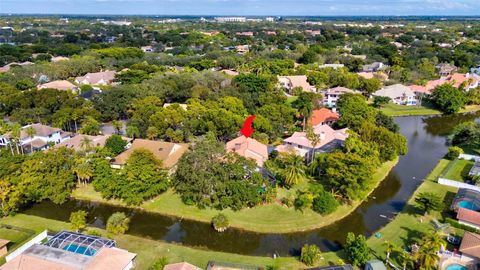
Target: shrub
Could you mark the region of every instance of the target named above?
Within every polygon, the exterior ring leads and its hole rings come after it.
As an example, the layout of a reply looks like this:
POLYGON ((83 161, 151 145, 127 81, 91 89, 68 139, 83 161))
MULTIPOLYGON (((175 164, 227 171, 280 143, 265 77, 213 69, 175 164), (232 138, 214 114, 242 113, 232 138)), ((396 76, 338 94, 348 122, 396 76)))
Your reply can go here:
POLYGON ((313 200, 313 196, 311 193, 307 192, 299 192, 299 193, 294 203, 296 209, 303 210, 312 206, 313 200))
POLYGON ((459 155, 464 153, 463 149, 459 147, 455 146, 452 146, 448 148, 448 152, 445 156, 446 159, 453 160, 457 158, 458 158, 459 155))
POLYGON ((82 210, 78 210, 80 211, 73 212, 71 213, 70 218, 71 228, 76 231, 79 231, 85 228, 86 226, 86 222, 87 212, 82 210))
POLYGON ((313 210, 320 214, 324 215, 329 214, 335 211, 339 205, 338 201, 337 201, 331 193, 323 191, 318 196, 314 198, 313 203, 313 210))
POLYGON ((348 232, 345 247, 345 252, 348 259, 354 266, 364 265, 370 258, 371 251, 367 245, 365 236, 361 235, 355 236, 355 234, 351 232, 348 232))
POLYGON ((102 235, 100 231, 96 229, 88 229, 85 233, 85 234, 93 236, 101 237, 102 235))
POLYGON ((164 269, 165 265, 169 264, 168 263, 168 261, 167 257, 164 256, 156 260, 155 261, 148 269, 149 270, 160 270, 164 269))
POLYGON ((314 265, 319 260, 321 256, 321 252, 317 245, 312 244, 312 245, 305 244, 302 248, 301 251, 300 261, 306 264, 307 265, 314 265))
POLYGON ((227 216, 221 213, 219 213, 219 214, 213 217, 212 220, 212 224, 215 230, 219 232, 223 232, 224 231, 228 228, 229 224, 229 222, 227 216))
POLYGON ((106 228, 109 233, 118 234, 122 234, 126 232, 128 230, 129 226, 130 219, 122 212, 115 212, 108 219, 106 228))

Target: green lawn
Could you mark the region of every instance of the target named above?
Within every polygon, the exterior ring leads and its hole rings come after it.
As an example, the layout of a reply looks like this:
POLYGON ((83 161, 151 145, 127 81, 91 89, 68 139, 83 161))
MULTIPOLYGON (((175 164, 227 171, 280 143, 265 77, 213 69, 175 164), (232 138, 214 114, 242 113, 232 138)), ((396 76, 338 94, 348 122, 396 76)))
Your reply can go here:
POLYGON ((453 161, 452 161, 443 174, 443 178, 459 181, 464 182, 468 179, 468 175, 470 170, 473 166, 474 165, 474 161, 469 160, 457 159, 453 161))
MULTIPOLYGON (((127 235, 112 236, 117 242, 118 247, 126 249, 137 254, 136 262, 138 266, 134 269, 141 270, 147 269, 152 265, 155 260, 164 256, 168 258, 169 263, 187 261, 200 267, 204 268, 210 260, 235 263, 240 263, 261 266, 278 266, 278 269, 303 269, 307 267, 298 261, 296 257, 284 257, 273 259, 268 257, 252 256, 246 256, 234 254, 195 249, 179 245, 166 243, 158 241, 127 235)), ((69 224, 64 222, 23 214, 19 214, 14 216, 3 218, 2 223, 34 230, 38 233, 46 229, 53 231, 59 231, 63 229, 69 229, 69 224)), ((338 262, 339 258, 336 253, 330 252, 322 254, 323 259, 319 264, 324 265, 338 262)), ((105 236, 106 232, 102 230, 96 229, 105 236)))
MULTIPOLYGON (((7 244, 7 248, 9 252, 13 251, 31 238, 35 235, 35 231, 17 227, 3 224, 0 224, 0 239, 10 240, 10 243, 7 244)), ((4 258, 0 258, 0 263, 4 262, 4 258)))
POLYGON ((287 99, 286 103, 288 104, 292 104, 294 101, 298 99, 298 96, 289 96, 287 99))
MULTIPOLYGON (((393 103, 389 103, 381 108, 381 111, 390 116, 406 116, 429 115, 434 115, 443 114, 440 111, 431 107, 423 106, 410 106, 398 105, 393 103)), ((480 105, 469 105, 460 111, 461 113, 466 112, 471 112, 480 110, 480 105)))
MULTIPOLYGON (((350 205, 345 204, 341 206, 332 214, 325 216, 318 214, 312 210, 308 209, 302 212, 294 209, 283 206, 276 202, 238 211, 233 211, 229 209, 222 211, 229 218, 230 226, 247 230, 261 232, 288 232, 309 230, 322 227, 331 224, 347 215, 360 205, 361 201, 355 201, 350 205)), ((195 206, 190 206, 186 205, 181 201, 180 197, 171 190, 151 200, 144 203, 141 207, 147 210, 177 217, 205 222, 210 222, 213 216, 221 212, 213 209, 200 209, 195 206)), ((83 186, 76 189, 73 194, 73 197, 84 200, 96 201, 115 204, 122 204, 118 201, 110 201, 104 200, 98 192, 95 192, 91 186, 83 186)), ((398 158, 396 160, 384 163, 373 176, 371 185, 369 189, 369 193, 382 181, 397 162, 398 158)), ((291 191, 280 189, 278 198, 282 198, 291 191)))
MULTIPOLYGON (((449 164, 448 160, 442 159, 432 171, 422 184, 418 188, 414 194, 409 200, 402 212, 397 215, 394 220, 378 231, 381 235, 380 239, 373 236, 368 239, 369 248, 372 248, 376 256, 382 259, 386 258, 385 250, 383 243, 388 240, 393 243, 398 247, 405 249, 412 244, 417 243, 424 233, 434 228, 431 222, 435 219, 441 222, 444 213, 438 212, 433 212, 426 216, 415 206, 414 197, 421 192, 433 192, 444 198, 445 208, 448 208, 457 190, 456 188, 446 186, 436 183, 436 180, 449 164)), ((453 232, 457 233, 459 231, 450 228, 453 232)))

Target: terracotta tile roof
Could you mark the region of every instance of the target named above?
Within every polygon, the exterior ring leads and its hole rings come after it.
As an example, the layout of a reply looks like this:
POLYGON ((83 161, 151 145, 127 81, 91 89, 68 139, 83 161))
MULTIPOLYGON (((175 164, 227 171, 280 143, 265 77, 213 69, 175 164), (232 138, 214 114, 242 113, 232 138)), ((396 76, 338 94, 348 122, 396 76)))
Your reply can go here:
POLYGON ((2 266, 0 266, 0 270, 34 270, 32 269, 39 270, 78 270, 79 268, 67 265, 57 263, 39 258, 32 256, 21 254, 2 266))
POLYGON ((323 123, 327 121, 336 121, 339 119, 339 115, 336 113, 326 108, 322 108, 318 110, 315 110, 312 112, 312 116, 309 121, 309 125, 316 126, 323 123))
POLYGON ((252 159, 256 161, 257 165, 261 167, 268 158, 268 150, 267 146, 259 142, 252 138, 247 138, 243 135, 226 143, 226 150, 229 151, 235 152, 244 157, 252 159))
POLYGON ((162 160, 164 168, 170 168, 174 166, 178 161, 183 154, 188 150, 188 144, 180 143, 174 143, 141 139, 135 139, 132 143, 131 147, 127 150, 115 157, 111 164, 116 165, 124 165, 135 149, 146 149, 152 152, 157 159, 162 160))
POLYGON ((459 251, 469 256, 480 258, 480 235, 466 231, 462 239, 461 245, 460 246, 459 251))
POLYGON ((117 270, 125 269, 128 265, 136 256, 137 254, 131 253, 126 250, 115 248, 101 248, 95 255, 91 261, 85 266, 84 270, 92 270, 119 269, 117 270))
POLYGON ((453 86, 458 87, 464 83, 464 82, 467 83, 466 87, 473 85, 477 83, 476 79, 471 76, 468 74, 455 73, 451 75, 446 79, 453 85, 453 86))
POLYGON ((58 81, 54 81, 39 85, 37 88, 39 89, 54 88, 52 89, 65 90, 63 91, 69 90, 73 90, 77 87, 75 85, 70 82, 66 80, 56 80, 58 81))
POLYGON ((457 219, 461 221, 464 221, 470 223, 474 225, 480 226, 480 212, 475 211, 465 208, 460 207, 458 210, 457 215, 457 219))
POLYGON ((202 269, 186 262, 182 262, 180 263, 169 264, 165 266, 164 266, 163 270, 197 270, 202 269))
MULTIPOLYGON (((321 125, 314 128, 314 133, 321 136, 320 143, 315 146, 316 149, 320 148, 325 145, 335 140, 345 141, 349 135, 346 133, 346 129, 338 130, 333 130, 330 126, 326 125, 321 125)), ((290 137, 285 139, 284 142, 299 145, 304 147, 313 148, 311 141, 307 137, 306 132, 296 132, 290 137)))

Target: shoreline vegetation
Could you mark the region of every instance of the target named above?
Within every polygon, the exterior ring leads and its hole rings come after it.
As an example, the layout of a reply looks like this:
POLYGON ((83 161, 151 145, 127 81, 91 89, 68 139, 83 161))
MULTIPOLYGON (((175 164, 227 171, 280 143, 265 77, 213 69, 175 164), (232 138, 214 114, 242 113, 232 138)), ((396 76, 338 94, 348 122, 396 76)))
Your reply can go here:
MULTIPOLYGON (((147 201, 137 207, 143 210, 183 219, 193 220, 200 222, 210 223, 212 218, 219 213, 225 214, 228 218, 230 225, 228 227, 261 233, 288 233, 306 231, 317 229, 330 225, 344 218, 354 211, 365 200, 357 200, 348 205, 346 204, 339 207, 334 213, 324 216, 317 213, 310 209, 307 209, 302 212, 292 207, 288 208, 277 203, 272 203, 238 211, 234 211, 227 209, 222 211, 213 209, 200 209, 195 206, 185 205, 177 194, 174 194, 173 190, 169 190, 153 199, 147 201)), ((91 185, 77 187, 72 194, 73 199, 90 201, 122 206, 128 206, 119 200, 107 200, 102 198, 100 193, 95 191, 91 185)), ((398 162, 398 157, 392 161, 385 162, 379 167, 373 177, 369 188, 365 198, 374 191, 398 162)), ((286 192, 283 189, 278 192, 286 192)))
MULTIPOLYGON (((411 116, 421 116, 440 115, 444 113, 436 109, 430 107, 422 106, 410 106, 398 105, 391 103, 385 105, 379 110, 388 116, 394 117, 411 116)), ((480 111, 480 105, 468 105, 463 109, 458 112, 459 114, 463 113, 467 113, 480 111)))

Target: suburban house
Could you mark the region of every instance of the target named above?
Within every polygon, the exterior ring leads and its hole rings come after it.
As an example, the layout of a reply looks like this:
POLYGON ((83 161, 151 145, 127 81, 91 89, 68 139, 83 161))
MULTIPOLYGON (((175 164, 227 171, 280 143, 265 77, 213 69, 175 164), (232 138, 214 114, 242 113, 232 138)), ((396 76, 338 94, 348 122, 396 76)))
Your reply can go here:
POLYGON ((356 91, 348 88, 342 87, 337 87, 326 90, 322 94, 324 98, 323 103, 324 106, 332 107, 335 107, 337 101, 340 97, 342 95, 346 93, 359 93, 356 91))
POLYGON ((382 72, 358 72, 357 75, 363 78, 368 79, 376 78, 382 81, 384 81, 388 80, 388 76, 386 73, 382 72))
POLYGON ((47 239, 46 243, 33 243, 29 246, 29 243, 16 250, 23 250, 22 252, 6 259, 6 263, 0 267, 1 270, 53 270, 102 270, 106 269, 113 270, 128 270, 133 268, 136 255, 123 249, 117 248, 114 240, 66 231, 62 231, 47 239))
POLYGON ((437 79, 439 80, 432 80, 427 82, 425 86, 419 85, 411 85, 409 86, 412 91, 417 95, 417 97, 428 95, 430 95, 435 88, 440 85, 447 83, 445 80, 437 79))
POLYGON ((459 189, 450 207, 451 211, 457 211, 461 208, 467 208, 471 210, 477 211, 480 210, 480 192, 475 190, 464 188, 459 188, 459 189))
POLYGON ((457 213, 457 220, 462 224, 475 228, 480 229, 480 212, 475 211, 467 208, 461 207, 459 207, 457 213))
POLYGON ((177 263, 165 265, 163 269, 164 270, 201 270, 203 269, 196 266, 186 262, 180 262, 182 263, 177 263))
POLYGON ((104 71, 100 72, 92 73, 87 73, 86 75, 78 77, 76 77, 75 81, 77 84, 102 85, 108 85, 112 84, 115 78, 116 72, 114 71, 104 71))
POLYGON ((239 72, 232 70, 228 69, 224 69, 220 71, 227 75, 231 76, 235 76, 239 75, 239 72))
POLYGON ((397 84, 393 85, 387 86, 373 93, 373 96, 381 96, 390 98, 391 101, 396 104, 403 105, 417 105, 417 99, 415 93, 408 87, 401 84, 397 84))
POLYGON ((240 54, 244 54, 249 52, 250 46, 248 45, 239 45, 235 46, 235 51, 240 54))
POLYGON ((299 87, 305 92, 314 92, 316 91, 315 87, 310 85, 307 80, 307 76, 305 75, 296 75, 292 76, 278 76, 279 86, 286 89, 290 94, 291 92, 294 88, 299 87))
POLYGON ((247 138, 243 135, 236 138, 226 143, 226 152, 234 152, 244 157, 249 159, 253 159, 256 163, 258 167, 262 167, 264 163, 268 158, 268 150, 267 145, 265 145, 252 138, 247 138))
POLYGON ((320 125, 331 125, 336 122, 340 118, 338 114, 335 112, 329 109, 325 108, 322 108, 317 110, 313 110, 311 118, 310 118, 308 123, 314 127, 320 125))
POLYGON ((453 65, 446 63, 441 63, 435 66, 438 70, 439 75, 442 77, 446 77, 456 72, 459 69, 454 65, 453 65))
POLYGON ((380 70, 384 69, 388 66, 380 62, 374 62, 374 63, 363 65, 362 70, 364 72, 376 72, 380 70))
POLYGON ((68 57, 58 56, 56 57, 52 57, 50 61, 56 63, 54 62, 64 61, 68 61, 69 59, 68 57))
POLYGON ((330 68, 334 69, 343 68, 344 66, 344 64, 322 64, 324 65, 319 65, 319 68, 323 69, 324 68, 330 68))
POLYGON ((5 72, 11 71, 10 70, 11 68, 15 66, 23 66, 35 64, 29 61, 25 61, 27 62, 13 62, 8 64, 1 67, 0 68, 0 73, 5 72))
POLYGON ((454 73, 446 78, 446 81, 450 83, 452 85, 457 88, 461 86, 466 90, 469 91, 467 90, 473 89, 479 86, 479 82, 475 77, 468 73, 464 74, 460 73, 454 73))
POLYGON ((161 141, 148 140, 144 139, 135 139, 130 145, 127 150, 123 152, 111 160, 111 167, 116 169, 122 168, 130 157, 134 150, 141 149, 145 149, 151 151, 155 157, 163 162, 163 167, 170 169, 174 167, 181 157, 188 149, 188 144, 180 143, 173 143, 161 141))
POLYGON ((343 147, 344 141, 348 138, 347 129, 335 130, 327 125, 319 125, 314 128, 314 133, 319 136, 319 143, 314 146, 311 141, 307 137, 306 132, 295 132, 292 136, 285 139, 282 145, 277 146, 276 149, 278 152, 289 153, 294 153, 303 157, 307 156, 307 154, 312 152, 317 153, 330 152, 338 148, 343 147))
POLYGON ((478 259, 480 258, 480 235, 471 232, 465 231, 459 250, 462 254, 462 261, 466 261, 478 259))
MULTIPOLYGON (((71 133, 62 131, 61 129, 48 126, 36 123, 36 124, 27 125, 21 128, 20 135, 20 141, 19 145, 24 148, 28 152, 48 149, 50 144, 54 145, 62 142, 69 139, 71 137, 71 133), (27 130, 31 127, 34 131, 34 135, 30 137, 27 130)), ((0 136, 0 147, 7 147, 10 142, 11 138, 11 131, 5 134, 0 136)))
POLYGON ((45 89, 50 88, 59 90, 76 92, 77 88, 77 86, 66 80, 58 80, 54 81, 42 84, 37 86, 37 89, 42 90, 40 89, 45 89))
MULTIPOLYGON (((64 147, 71 149, 73 149, 76 151, 83 151, 90 147, 91 148, 102 148, 104 147, 107 140, 111 135, 100 135, 94 136, 81 134, 77 134, 68 140, 62 142, 54 146, 55 148, 64 147), (85 141, 89 141, 89 146, 85 145, 85 141)), ((132 140, 130 138, 122 137, 124 140, 128 141, 132 140)))

